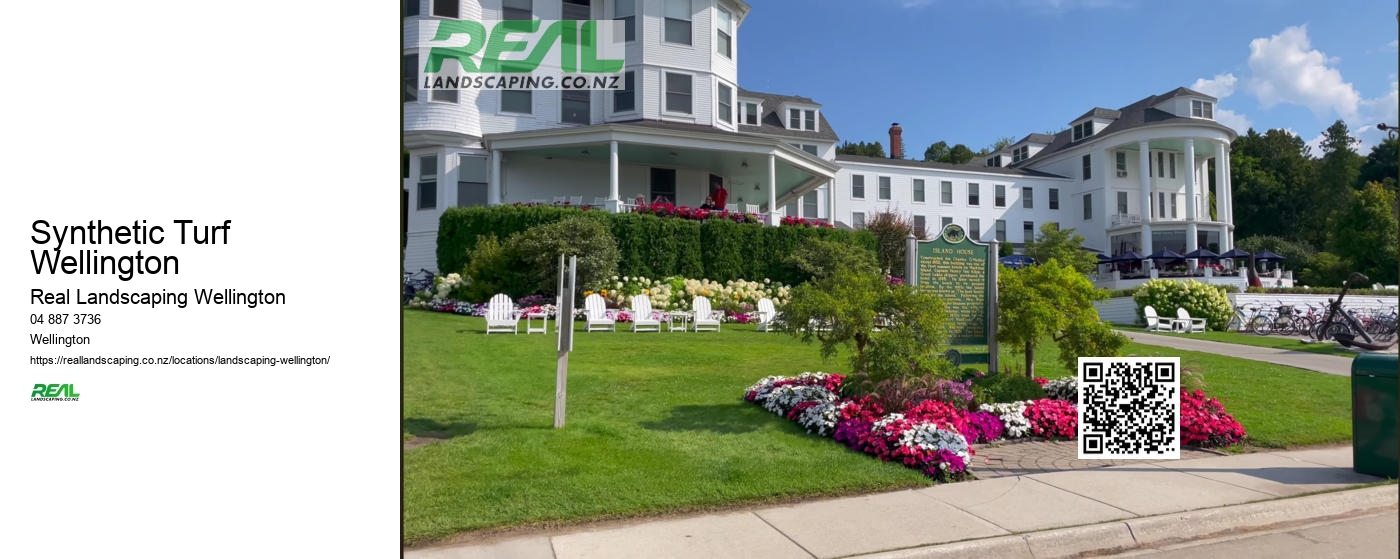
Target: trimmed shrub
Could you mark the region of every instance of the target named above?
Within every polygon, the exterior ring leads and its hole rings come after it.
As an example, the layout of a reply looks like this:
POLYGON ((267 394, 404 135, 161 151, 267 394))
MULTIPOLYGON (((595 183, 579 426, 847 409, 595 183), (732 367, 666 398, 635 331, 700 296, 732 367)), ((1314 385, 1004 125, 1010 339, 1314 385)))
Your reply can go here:
POLYGON ((1223 330, 1233 314, 1233 308, 1222 287, 1194 281, 1181 282, 1162 279, 1149 281, 1138 288, 1134 297, 1140 317, 1145 307, 1151 304, 1159 315, 1174 318, 1178 307, 1184 308, 1193 318, 1205 318, 1209 329, 1219 331, 1223 330))
POLYGON ((505 249, 521 265, 520 272, 523 276, 520 288, 524 291, 515 296, 537 294, 556 295, 558 275, 558 259, 560 254, 578 255, 576 281, 582 289, 598 289, 615 274, 618 258, 618 249, 606 226, 598 220, 581 217, 571 217, 564 220, 536 227, 508 239, 505 249))
POLYGON ((808 239, 831 240, 848 251, 854 246, 873 253, 876 238, 869 232, 800 226, 769 227, 726 219, 694 220, 633 213, 616 214, 573 207, 534 206, 495 206, 491 207, 454 207, 445 211, 439 225, 437 257, 439 271, 462 271, 471 259, 469 253, 484 235, 493 235, 501 239, 570 217, 579 217, 605 224, 618 249, 616 267, 619 275, 656 277, 679 276, 709 279, 722 282, 744 278, 767 278, 792 286, 810 279, 809 274, 786 264, 787 259, 808 239))

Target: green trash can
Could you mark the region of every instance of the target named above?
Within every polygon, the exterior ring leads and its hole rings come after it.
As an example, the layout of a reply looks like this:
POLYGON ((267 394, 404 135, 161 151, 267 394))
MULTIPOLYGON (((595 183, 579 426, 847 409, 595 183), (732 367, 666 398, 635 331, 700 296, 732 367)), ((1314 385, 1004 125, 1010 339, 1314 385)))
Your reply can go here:
POLYGON ((1400 382, 1400 356, 1389 354, 1362 354, 1354 360, 1351 372, 1353 420, 1353 454, 1354 470, 1359 473, 1391 478, 1400 477, 1400 382))

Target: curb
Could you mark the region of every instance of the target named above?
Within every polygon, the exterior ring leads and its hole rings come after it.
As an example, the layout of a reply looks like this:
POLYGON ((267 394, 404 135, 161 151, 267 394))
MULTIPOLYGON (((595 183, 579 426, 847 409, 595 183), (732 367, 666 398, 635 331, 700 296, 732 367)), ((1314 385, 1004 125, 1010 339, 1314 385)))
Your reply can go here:
POLYGON ((1056 529, 857 556, 863 559, 914 559, 980 556, 985 557, 1039 559, 1077 557, 1169 545, 1188 541, 1269 529, 1285 524, 1307 521, 1318 521, 1396 508, 1400 500, 1400 486, 1390 485, 1342 491, 1138 518, 1101 524, 1056 529))

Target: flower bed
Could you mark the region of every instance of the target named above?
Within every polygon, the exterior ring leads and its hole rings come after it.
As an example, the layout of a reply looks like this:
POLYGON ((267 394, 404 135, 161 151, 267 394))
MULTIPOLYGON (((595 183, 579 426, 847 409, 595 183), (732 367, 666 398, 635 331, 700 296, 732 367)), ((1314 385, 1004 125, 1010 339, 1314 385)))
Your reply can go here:
MULTIPOLYGON (((1078 412, 1074 399, 1078 396, 1075 379, 1038 379, 1052 397, 1018 402, 983 404, 971 411, 961 405, 971 399, 964 395, 965 383, 949 381, 935 385, 936 399, 922 401, 906 410, 888 413, 871 397, 847 398, 840 397, 843 375, 808 371, 796 377, 767 376, 745 390, 744 399, 798 423, 809 433, 831 438, 857 451, 914 468, 939 481, 956 481, 972 477, 968 470, 974 451, 970 444, 1034 436, 1049 439, 1072 440, 1077 436, 1078 412)), ((1243 427, 1228 414, 1220 402, 1197 391, 1182 393, 1182 444, 1201 446, 1220 446, 1238 443, 1246 436, 1243 427)))

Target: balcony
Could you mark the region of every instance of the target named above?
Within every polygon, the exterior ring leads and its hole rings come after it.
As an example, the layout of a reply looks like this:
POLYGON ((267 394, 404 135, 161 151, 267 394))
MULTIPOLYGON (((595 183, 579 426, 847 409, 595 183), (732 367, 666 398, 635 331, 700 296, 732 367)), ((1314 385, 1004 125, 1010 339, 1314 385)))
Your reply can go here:
POLYGON ((1142 218, 1140 215, 1130 214, 1112 214, 1110 222, 1110 226, 1136 225, 1141 224, 1142 218))

